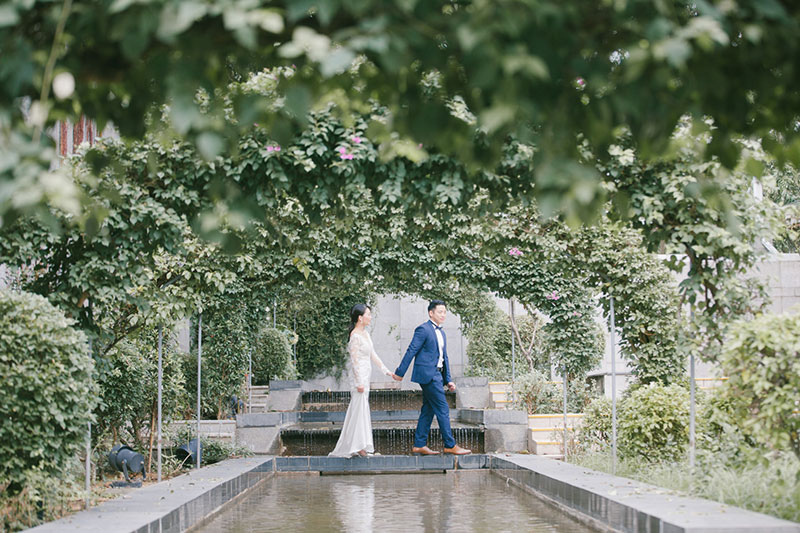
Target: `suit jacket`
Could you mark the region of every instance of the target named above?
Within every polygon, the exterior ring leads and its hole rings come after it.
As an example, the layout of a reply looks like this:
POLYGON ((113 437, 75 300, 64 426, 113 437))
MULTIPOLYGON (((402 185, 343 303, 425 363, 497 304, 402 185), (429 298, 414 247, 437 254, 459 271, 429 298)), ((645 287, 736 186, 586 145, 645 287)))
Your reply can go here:
MULTIPOLYGON (((437 367, 439 356, 439 348, 434 326, 431 321, 427 321, 415 329, 412 340, 400 364, 395 372, 400 378, 404 376, 413 359, 414 364, 411 381, 421 384, 428 384, 439 371, 437 367)), ((446 348, 447 342, 443 329, 442 336, 444 341, 443 352, 443 377, 445 385, 451 381, 448 358, 446 348)))

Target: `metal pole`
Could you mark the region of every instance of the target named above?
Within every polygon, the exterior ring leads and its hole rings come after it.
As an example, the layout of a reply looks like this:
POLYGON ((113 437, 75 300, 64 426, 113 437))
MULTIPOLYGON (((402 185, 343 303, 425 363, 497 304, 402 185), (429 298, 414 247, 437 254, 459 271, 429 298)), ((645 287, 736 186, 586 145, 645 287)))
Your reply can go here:
POLYGON ((690 468, 694 469, 695 465, 696 439, 696 428, 695 424, 696 408, 696 402, 695 389, 696 385, 695 380, 695 357, 693 351, 690 355, 690 413, 689 436, 689 458, 690 468))
POLYGON ((252 348, 248 353, 248 362, 249 366, 248 375, 248 413, 252 412, 251 411, 252 401, 252 348))
POLYGON ((157 396, 157 481, 161 483, 162 477, 162 398, 163 378, 162 355, 162 350, 163 330, 161 325, 158 326, 158 370, 157 387, 158 391, 157 396))
MULTIPOLYGON (((85 498, 85 509, 89 509, 91 497, 91 422, 88 422, 88 428, 86 446, 85 473, 85 489, 86 493, 85 498)), ((92 342, 90 338, 88 346, 89 350, 89 356, 93 358, 92 351, 92 342)))
POLYGON ((202 346, 202 311, 199 315, 198 324, 198 341, 197 372, 197 444, 196 466, 199 470, 201 463, 201 439, 200 435, 201 417, 201 380, 202 346))
POLYGON ((613 295, 609 295, 610 299, 610 339, 611 351, 612 407, 612 474, 616 473, 617 453, 617 445, 616 440, 617 432, 616 387, 616 366, 615 361, 616 355, 615 342, 615 325, 614 302, 613 295))
MULTIPOLYGON (((515 341, 514 332, 512 326, 511 335, 511 342, 512 364, 512 391, 513 389, 513 384, 515 381, 515 341)), ((514 308, 513 299, 509 299, 510 314, 511 318, 512 324, 514 323, 514 308)))
POLYGON ((563 421, 564 425, 563 432, 563 439, 564 461, 567 462, 567 429, 568 431, 567 422, 567 370, 565 364, 563 375, 563 421))
POLYGON ((276 328, 276 299, 274 296, 273 301, 273 328, 276 328))

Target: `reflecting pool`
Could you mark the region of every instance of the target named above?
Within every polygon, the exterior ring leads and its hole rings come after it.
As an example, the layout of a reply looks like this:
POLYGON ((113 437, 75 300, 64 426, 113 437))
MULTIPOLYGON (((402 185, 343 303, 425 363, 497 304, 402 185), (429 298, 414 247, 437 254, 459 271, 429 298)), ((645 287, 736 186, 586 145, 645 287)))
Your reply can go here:
POLYGON ((321 532, 346 531, 350 532, 391 531, 414 532, 556 532, 581 533, 593 531, 497 476, 485 471, 452 471, 445 474, 326 475, 276 475, 264 482, 245 498, 196 531, 204 533, 296 531, 321 532))

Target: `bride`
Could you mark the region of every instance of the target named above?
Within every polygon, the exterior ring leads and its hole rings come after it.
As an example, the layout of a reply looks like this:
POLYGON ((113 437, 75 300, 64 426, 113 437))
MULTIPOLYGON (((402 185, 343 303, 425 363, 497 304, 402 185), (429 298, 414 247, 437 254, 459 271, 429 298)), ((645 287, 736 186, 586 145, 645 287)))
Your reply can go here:
POLYGON ((356 304, 350 311, 351 325, 350 323, 348 350, 350 357, 353 383, 351 389, 351 397, 340 436, 335 449, 328 455, 340 457, 365 456, 374 452, 369 401, 369 382, 371 371, 371 360, 378 364, 382 372, 389 376, 393 376, 375 352, 369 333, 364 329, 371 323, 371 309, 365 304, 356 304))

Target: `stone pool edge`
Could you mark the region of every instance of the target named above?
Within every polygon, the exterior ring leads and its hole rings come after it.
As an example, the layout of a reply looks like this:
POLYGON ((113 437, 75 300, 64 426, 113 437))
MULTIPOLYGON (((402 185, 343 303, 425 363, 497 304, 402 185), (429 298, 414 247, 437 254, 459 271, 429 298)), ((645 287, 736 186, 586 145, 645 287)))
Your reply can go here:
POLYGON ((399 455, 344 458, 320 456, 295 457, 265 456, 227 460, 136 491, 127 496, 103 503, 91 509, 29 530, 38 533, 72 531, 106 533, 122 532, 149 533, 171 533, 197 528, 274 473, 311 472, 330 473, 414 473, 468 470, 489 470, 594 528, 609 531, 675 532, 698 533, 730 531, 800 533, 800 524, 702 499, 679 496, 660 488, 554 460, 530 455, 501 453, 495 454, 416 456, 399 455))

